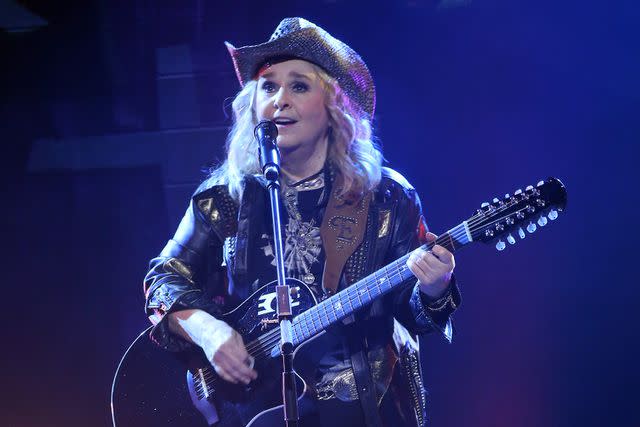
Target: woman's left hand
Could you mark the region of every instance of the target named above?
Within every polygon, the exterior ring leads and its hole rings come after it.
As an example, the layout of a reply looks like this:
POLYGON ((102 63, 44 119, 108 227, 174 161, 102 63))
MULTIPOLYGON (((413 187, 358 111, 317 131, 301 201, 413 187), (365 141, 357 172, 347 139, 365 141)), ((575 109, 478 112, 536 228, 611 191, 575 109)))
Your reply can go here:
MULTIPOLYGON (((430 252, 420 248, 413 251, 407 261, 407 265, 419 281, 420 291, 424 293, 431 298, 436 299, 444 294, 449 285, 453 271, 455 267, 455 260, 453 254, 445 248, 439 245, 434 245, 430 252)), ((427 233, 426 237, 429 242, 434 241, 437 236, 432 233, 427 233)))

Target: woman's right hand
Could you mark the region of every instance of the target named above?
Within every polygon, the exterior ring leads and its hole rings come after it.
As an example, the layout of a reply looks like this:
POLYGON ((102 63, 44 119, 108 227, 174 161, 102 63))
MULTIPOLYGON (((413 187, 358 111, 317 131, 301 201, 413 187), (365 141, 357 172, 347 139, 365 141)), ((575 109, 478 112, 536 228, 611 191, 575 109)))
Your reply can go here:
POLYGON ((201 309, 186 309, 168 314, 170 330, 202 348, 206 356, 220 377, 229 382, 246 384, 257 378, 257 372, 253 369, 254 359, 248 354, 241 336, 225 322, 214 317, 201 309))
POLYGON ((245 347, 242 337, 232 328, 226 322, 213 318, 208 320, 204 326, 198 343, 202 349, 220 377, 229 382, 249 384, 253 380, 257 379, 257 373, 253 368, 254 360, 248 353, 245 347))

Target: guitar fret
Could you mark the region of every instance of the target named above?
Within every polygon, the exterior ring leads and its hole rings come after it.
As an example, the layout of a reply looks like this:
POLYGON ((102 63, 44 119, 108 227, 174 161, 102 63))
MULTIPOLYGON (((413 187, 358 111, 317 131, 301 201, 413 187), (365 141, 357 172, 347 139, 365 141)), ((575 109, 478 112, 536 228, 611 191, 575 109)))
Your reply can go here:
POLYGON ((332 322, 333 322, 337 321, 339 317, 336 312, 335 309, 332 304, 328 300, 326 303, 327 310, 329 311, 330 315, 333 319, 332 322))
POLYGON ((326 306, 323 301, 319 306, 321 307, 324 312, 325 317, 326 321, 326 325, 325 327, 329 325, 331 323, 329 317, 326 307, 326 306))
POLYGON ((316 315, 321 328, 324 328, 325 326, 323 322, 323 321, 319 305, 319 303, 314 309, 316 315))
POLYGON ((293 325, 294 335, 294 341, 297 341, 297 343, 301 343, 302 342, 307 338, 304 333, 300 324, 296 324, 298 325, 293 325))
POLYGON ((353 289, 347 287, 346 292, 347 294, 353 311, 357 310, 360 306, 356 300, 357 293, 355 294, 353 293, 353 289))
POLYGON ((334 312, 335 312, 338 319, 342 318, 344 314, 343 303, 341 299, 342 298, 341 296, 337 296, 335 301, 333 305, 334 312))
POLYGON ((306 320, 306 324, 309 331, 309 336, 311 336, 315 335, 317 331, 315 327, 311 322, 307 321, 306 320))
MULTIPOLYGON (((316 324, 316 320, 314 318, 313 314, 314 314, 316 310, 312 309, 312 310, 307 311, 310 312, 309 316, 314 327, 314 329, 319 330, 321 329, 321 323, 320 321, 320 326, 319 328, 316 324)), ((317 316, 317 313, 316 314, 317 316)), ((319 318, 318 319, 319 321, 319 318)))
POLYGON ((305 327, 307 331, 307 335, 310 337, 313 336, 315 332, 313 328, 309 326, 311 325, 309 323, 306 318, 305 321, 305 327))
POLYGON ((355 310, 352 299, 351 298, 349 294, 347 293, 346 292, 347 300, 349 303, 351 310, 352 311, 354 311, 355 310))
POLYGON ((380 279, 376 280, 376 285, 378 289, 378 295, 380 295, 383 293, 382 290, 381 284, 386 282, 388 279, 385 274, 385 276, 381 277, 380 279))
POLYGON ((362 301, 361 296, 358 289, 357 290, 357 287, 355 291, 358 298, 359 303, 359 307, 362 307, 363 306, 363 302, 362 301))
POLYGON ((396 274, 399 276, 399 282, 401 282, 403 281, 402 270, 401 271, 402 264, 396 262, 395 264, 394 262, 394 266, 397 272, 396 274))
MULTIPOLYGON (((373 299, 370 292, 370 287, 365 281, 365 283, 364 287, 367 293, 369 300, 370 301, 374 300, 373 299)), ((374 282, 375 280, 375 273, 374 275, 374 282)))

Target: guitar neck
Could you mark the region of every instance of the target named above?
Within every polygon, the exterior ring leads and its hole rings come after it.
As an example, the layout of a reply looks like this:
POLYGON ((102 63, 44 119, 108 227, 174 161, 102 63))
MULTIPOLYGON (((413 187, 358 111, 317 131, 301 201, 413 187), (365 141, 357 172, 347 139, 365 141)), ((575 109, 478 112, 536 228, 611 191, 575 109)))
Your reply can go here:
MULTIPOLYGON (((333 324, 349 316, 359 309, 367 305, 376 299, 390 292, 404 283, 409 279, 415 277, 406 264, 410 254, 406 255, 392 262, 386 266, 323 301, 295 318, 293 324, 294 345, 300 344, 313 337, 333 324)), ((451 252, 473 241, 466 221, 439 236, 434 242, 425 244, 421 247, 429 251, 436 244, 445 247, 451 252)))

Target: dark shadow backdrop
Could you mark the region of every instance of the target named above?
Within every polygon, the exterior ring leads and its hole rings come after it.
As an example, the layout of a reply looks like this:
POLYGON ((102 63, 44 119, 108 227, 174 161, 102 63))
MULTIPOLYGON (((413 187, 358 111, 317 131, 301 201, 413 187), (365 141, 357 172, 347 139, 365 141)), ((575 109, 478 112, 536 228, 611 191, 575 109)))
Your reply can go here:
POLYGON ((108 425, 110 381, 121 353, 147 322, 142 309, 141 283, 148 259, 156 255, 170 236, 203 169, 221 156, 228 100, 237 88, 222 40, 229 40, 237 46, 265 41, 283 16, 304 16, 348 43, 365 58, 376 80, 378 95, 376 129, 390 166, 399 170, 418 188, 431 229, 438 233, 460 222, 482 202, 553 175, 562 178, 569 191, 568 211, 552 224, 504 253, 476 245, 456 255, 464 302, 455 319, 458 333, 452 346, 433 336, 423 338, 423 364, 431 397, 432 426, 639 426, 640 346, 638 342, 636 256, 637 164, 640 102, 639 7, 633 2, 400 1, 396 2, 286 1, 273 4, 243 0, 226 5, 203 1, 118 1, 15 3, 48 21, 42 28, 23 32, 5 31, 1 34, 2 74, 1 118, 3 207, 5 231, 3 302, 3 426, 67 426, 108 425))

